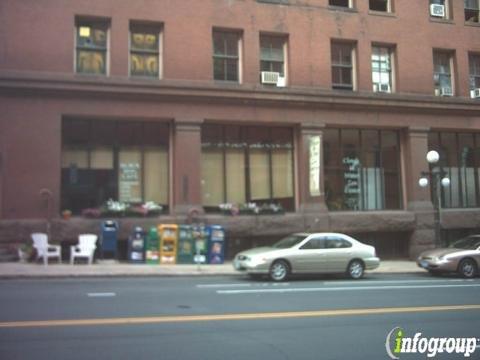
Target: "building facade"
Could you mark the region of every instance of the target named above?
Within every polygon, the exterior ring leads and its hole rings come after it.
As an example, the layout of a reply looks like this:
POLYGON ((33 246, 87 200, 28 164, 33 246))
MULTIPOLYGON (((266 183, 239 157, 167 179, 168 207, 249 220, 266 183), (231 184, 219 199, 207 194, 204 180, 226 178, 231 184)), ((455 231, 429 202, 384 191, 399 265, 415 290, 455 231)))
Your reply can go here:
POLYGON ((132 3, 113 1, 5 0, 0 3, 0 242, 26 241, 29 232, 47 226, 54 240, 71 241, 81 232, 99 230, 99 220, 84 217, 86 209, 97 209, 110 199, 129 204, 152 202, 164 206, 160 218, 123 217, 121 237, 125 239, 133 226, 196 220, 224 225, 230 240, 228 254, 295 231, 342 231, 375 245, 382 257, 411 257, 435 244, 433 194, 430 187, 420 188, 418 178, 430 169, 424 155, 433 148, 442 155, 437 167, 450 178, 450 186, 440 190, 442 228, 445 239, 480 230, 480 1, 434 0, 410 1, 388 0, 140 0, 132 3), (282 215, 243 215, 236 212, 252 203, 269 209, 281 207, 282 215), (63 220, 60 214, 65 208, 73 212, 73 219, 63 220))

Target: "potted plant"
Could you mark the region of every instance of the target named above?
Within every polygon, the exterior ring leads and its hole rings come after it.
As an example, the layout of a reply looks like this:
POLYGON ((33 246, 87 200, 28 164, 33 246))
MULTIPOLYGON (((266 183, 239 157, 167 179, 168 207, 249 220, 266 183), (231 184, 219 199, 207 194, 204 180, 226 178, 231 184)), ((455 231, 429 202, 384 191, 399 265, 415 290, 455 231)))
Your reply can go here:
POLYGON ((62 215, 63 219, 68 220, 71 218, 72 214, 71 210, 70 210, 67 209, 62 211, 62 215))
POLYGON ((24 263, 29 261, 32 255, 33 251, 33 249, 31 245, 27 244, 21 244, 18 248, 18 257, 20 262, 24 263))

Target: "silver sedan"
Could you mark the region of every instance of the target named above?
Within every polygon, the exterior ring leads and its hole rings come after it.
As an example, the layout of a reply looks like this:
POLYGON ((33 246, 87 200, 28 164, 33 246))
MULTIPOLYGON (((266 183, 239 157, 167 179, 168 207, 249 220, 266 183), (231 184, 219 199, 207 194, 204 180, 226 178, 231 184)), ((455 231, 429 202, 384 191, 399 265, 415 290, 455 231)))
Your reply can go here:
POLYGON ((353 279, 359 279, 364 276, 364 271, 379 267, 380 261, 373 246, 364 244, 345 234, 333 233, 297 233, 286 237, 269 247, 256 248, 241 252, 235 256, 233 265, 237 271, 244 271, 253 276, 268 274, 273 281, 282 281, 288 278, 290 274, 315 273, 345 273, 353 279))

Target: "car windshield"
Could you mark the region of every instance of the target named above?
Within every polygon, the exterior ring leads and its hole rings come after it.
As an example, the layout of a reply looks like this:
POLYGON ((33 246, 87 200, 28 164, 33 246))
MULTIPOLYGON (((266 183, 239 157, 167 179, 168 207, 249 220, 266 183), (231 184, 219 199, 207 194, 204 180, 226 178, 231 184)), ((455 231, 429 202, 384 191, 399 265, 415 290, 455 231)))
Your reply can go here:
POLYGON ((463 249, 472 250, 478 248, 480 245, 480 237, 478 236, 472 236, 464 238, 463 238, 449 245, 450 248, 463 249))
POLYGON ((289 235, 271 246, 279 249, 283 249, 292 247, 296 245, 302 241, 307 237, 303 235, 289 235))

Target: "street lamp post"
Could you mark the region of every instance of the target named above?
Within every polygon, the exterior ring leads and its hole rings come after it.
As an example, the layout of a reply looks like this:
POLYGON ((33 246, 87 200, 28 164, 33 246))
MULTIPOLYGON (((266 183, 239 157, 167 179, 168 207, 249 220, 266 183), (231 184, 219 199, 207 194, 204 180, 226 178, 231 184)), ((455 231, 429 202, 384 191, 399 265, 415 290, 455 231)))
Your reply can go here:
POLYGON ((447 187, 450 185, 450 179, 445 176, 447 174, 438 167, 434 167, 438 162, 440 158, 439 153, 433 150, 428 152, 426 158, 431 167, 431 171, 421 173, 421 177, 419 180, 419 185, 424 188, 428 186, 431 182, 433 197, 434 215, 435 242, 437 247, 442 246, 441 233, 441 195, 440 186, 447 187))

